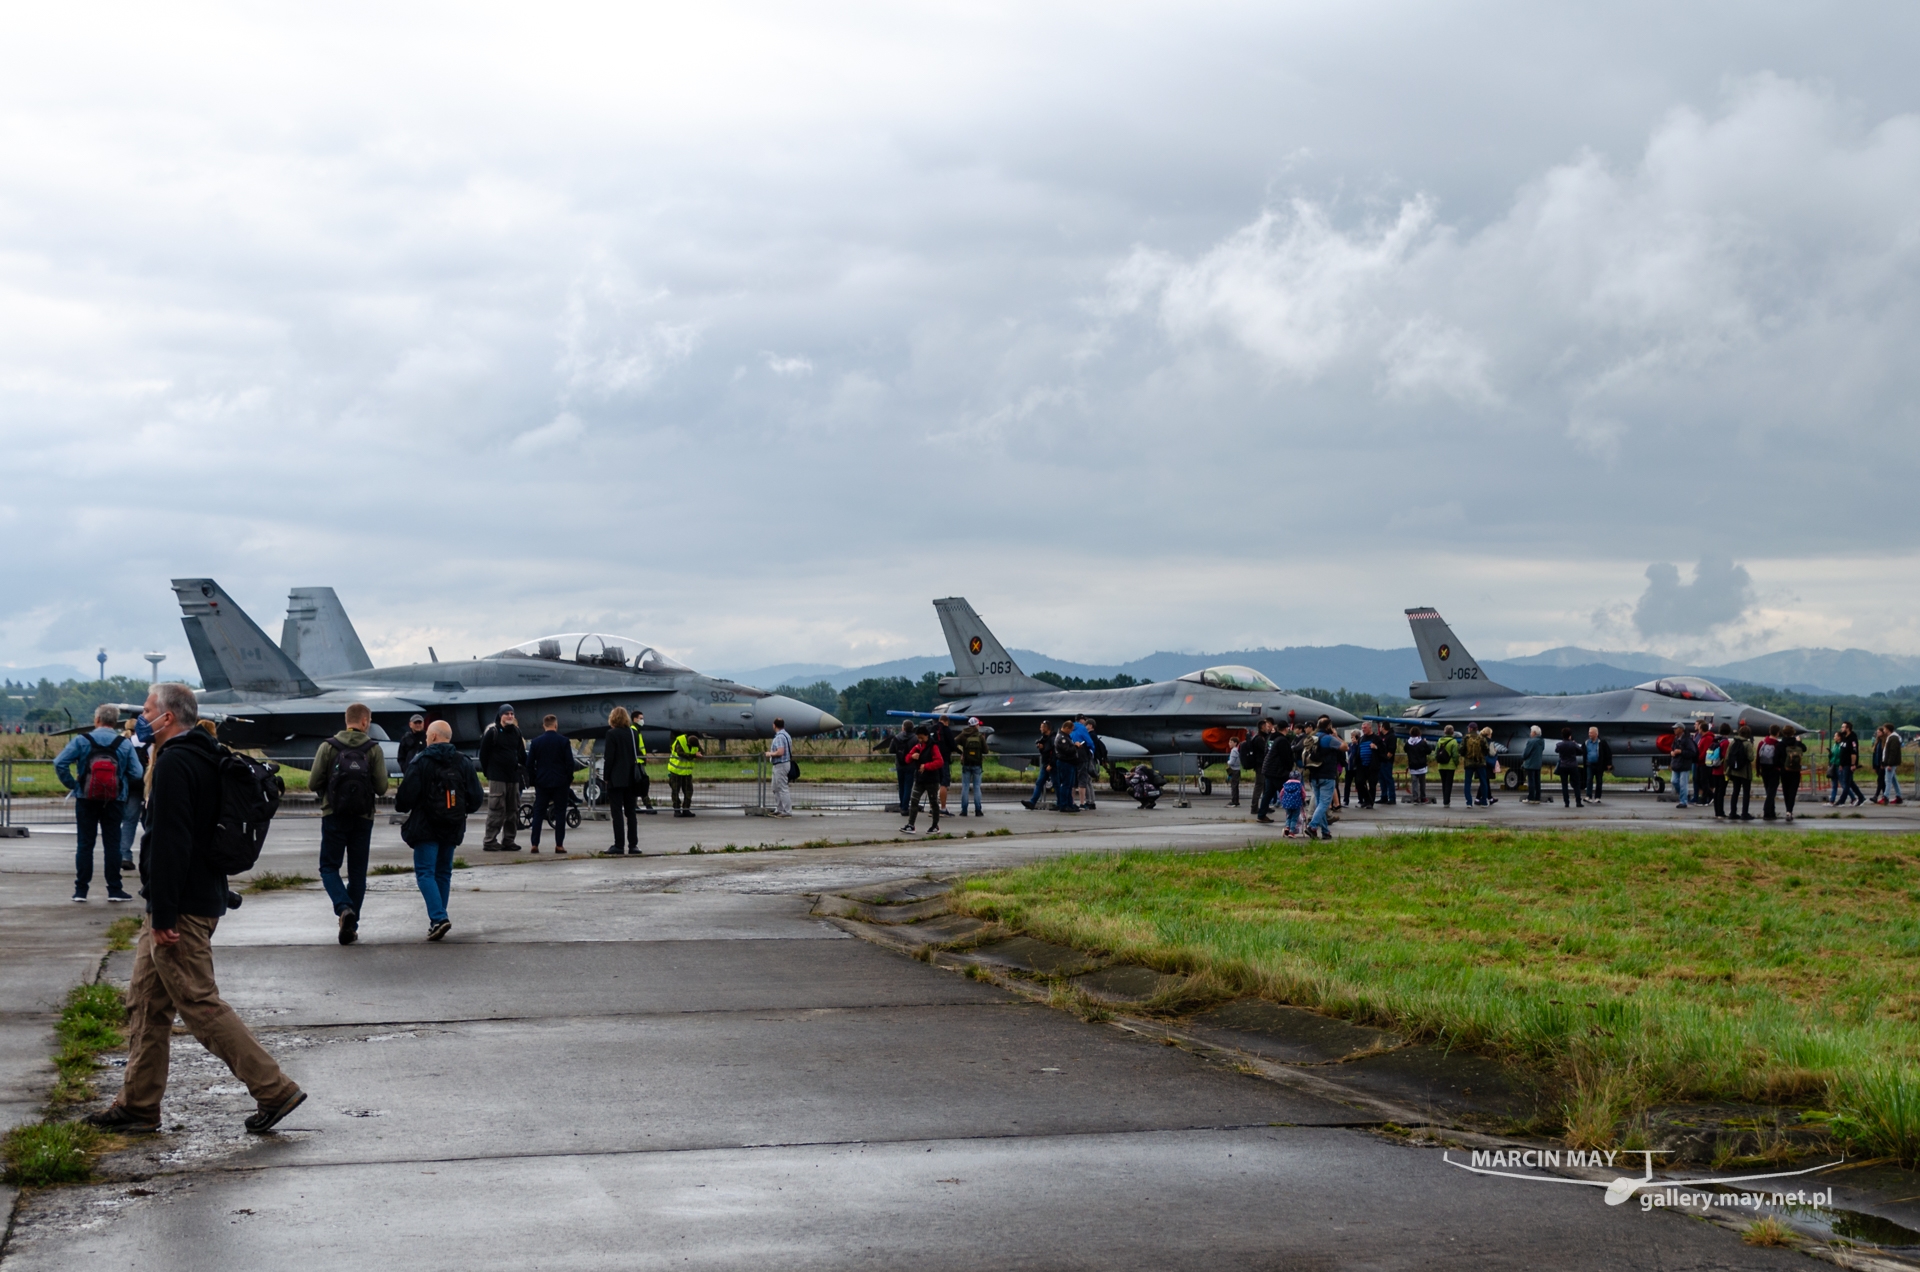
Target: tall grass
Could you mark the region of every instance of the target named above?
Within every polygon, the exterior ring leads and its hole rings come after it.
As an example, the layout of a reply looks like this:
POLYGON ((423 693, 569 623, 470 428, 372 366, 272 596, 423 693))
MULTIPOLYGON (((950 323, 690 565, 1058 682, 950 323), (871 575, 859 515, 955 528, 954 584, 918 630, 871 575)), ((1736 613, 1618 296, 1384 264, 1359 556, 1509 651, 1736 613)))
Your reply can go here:
POLYGON ((1910 837, 1757 833, 1720 836, 1473 832, 1296 843, 1197 856, 1146 853, 1065 858, 965 881, 955 893, 956 907, 1036 934, 1176 973, 1210 972, 1246 992, 1502 1057, 1549 1075, 1561 1088, 1568 1133, 1592 1144, 1607 1143, 1630 1112, 1653 1101, 1695 1098, 1823 1102, 1854 1110, 1836 1126, 1856 1126, 1881 1150, 1913 1161, 1920 1131, 1920 928, 1911 916, 1920 897, 1920 840, 1910 837))
POLYGON ((111 983, 100 982, 78 985, 70 991, 54 1029, 59 1045, 53 1060, 59 1076, 51 1101, 55 1106, 83 1101, 96 1096, 91 1080, 99 1052, 116 1050, 126 1044, 119 1027, 126 1019, 123 993, 111 983))

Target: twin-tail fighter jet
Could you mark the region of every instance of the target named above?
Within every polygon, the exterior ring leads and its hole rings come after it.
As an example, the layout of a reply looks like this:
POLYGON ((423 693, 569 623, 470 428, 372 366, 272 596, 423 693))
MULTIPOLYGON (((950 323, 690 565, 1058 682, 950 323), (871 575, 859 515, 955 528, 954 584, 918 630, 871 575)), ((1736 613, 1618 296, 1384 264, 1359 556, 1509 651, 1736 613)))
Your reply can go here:
POLYGON ((598 737, 615 705, 646 713, 645 737, 650 748, 664 748, 678 731, 730 739, 769 738, 779 716, 796 737, 838 729, 841 721, 812 705, 756 688, 700 674, 641 641, 598 632, 544 636, 477 659, 375 668, 332 588, 293 588, 280 645, 276 645, 211 578, 173 579, 187 638, 204 685, 198 695, 203 716, 216 722, 221 741, 296 767, 307 767, 319 742, 338 731, 346 705, 363 701, 372 711, 376 737, 398 739, 414 712, 451 724, 455 745, 472 751, 502 704, 512 703, 525 733, 535 734, 548 713, 570 737, 598 737))

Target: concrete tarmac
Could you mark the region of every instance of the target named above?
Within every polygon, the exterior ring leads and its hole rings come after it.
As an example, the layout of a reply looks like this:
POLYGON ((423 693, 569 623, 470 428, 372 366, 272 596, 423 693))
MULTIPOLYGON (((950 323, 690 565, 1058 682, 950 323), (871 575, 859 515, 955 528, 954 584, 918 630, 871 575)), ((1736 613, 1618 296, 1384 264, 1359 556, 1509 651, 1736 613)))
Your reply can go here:
MULTIPOLYGON (((1747 1247, 1721 1228, 1603 1203, 1598 1191, 1478 1177, 1446 1167, 1438 1153, 1357 1127, 1357 1112, 1040 1005, 846 936, 809 913, 808 894, 915 876, 983 869, 1080 849, 1216 849, 1272 836, 1215 798, 1144 813, 1115 802, 1077 818, 990 806, 988 817, 942 823, 969 838, 894 843, 897 814, 645 819, 646 858, 551 860, 462 849, 447 942, 424 943, 425 913, 409 875, 373 879, 359 945, 339 947, 329 904, 315 885, 252 896, 220 925, 217 959, 222 990, 312 1097, 275 1135, 253 1138, 239 1128, 252 1103, 219 1063, 177 1034, 164 1132, 106 1160, 108 1183, 33 1193, 18 1203, 0 1267, 363 1268, 367 1266, 946 1268, 1773 1267, 1800 1256, 1747 1247), (821 839, 873 841, 779 850, 821 839)), ((101 964, 103 924, 128 907, 70 904, 71 840, 39 835, 0 844, 7 1014, 0 1018, 0 1095, 14 1120, 33 1115, 51 1080, 48 1009, 101 964)), ((317 821, 277 823, 262 869, 315 874, 317 821)), ((1619 795, 1582 822, 1699 825, 1648 797, 1619 795)), ((1444 823, 1436 810, 1403 807, 1343 821, 1343 833, 1444 823)), ((1905 810, 1800 826, 1913 829, 1905 810)), ((1505 802, 1469 816, 1506 824, 1565 820, 1505 802)), ((394 826, 376 827, 375 863, 406 861, 394 826)), ((589 823, 568 843, 603 848, 607 827, 589 823)), ((105 974, 123 980, 131 956, 113 956, 105 974)))

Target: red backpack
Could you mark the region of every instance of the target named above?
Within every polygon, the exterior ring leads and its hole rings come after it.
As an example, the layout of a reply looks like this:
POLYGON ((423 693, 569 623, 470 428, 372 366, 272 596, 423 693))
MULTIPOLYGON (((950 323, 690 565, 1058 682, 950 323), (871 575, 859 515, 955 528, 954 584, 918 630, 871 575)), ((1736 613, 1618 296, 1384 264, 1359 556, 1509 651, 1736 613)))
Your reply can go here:
POLYGON ((89 734, 87 738, 92 754, 86 765, 79 797, 91 800, 114 801, 120 799, 120 765, 117 754, 119 739, 109 746, 103 747, 89 734))

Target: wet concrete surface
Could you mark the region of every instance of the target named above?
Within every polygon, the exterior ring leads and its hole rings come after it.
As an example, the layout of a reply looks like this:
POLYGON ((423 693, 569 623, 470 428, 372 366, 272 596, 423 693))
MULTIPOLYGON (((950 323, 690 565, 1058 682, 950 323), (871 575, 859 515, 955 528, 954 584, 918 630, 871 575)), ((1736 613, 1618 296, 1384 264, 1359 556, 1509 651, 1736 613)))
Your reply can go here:
MULTIPOLYGON (((1744 1247, 1724 1229, 1602 1204, 1592 1191, 1476 1177, 1443 1166, 1438 1153, 1349 1127, 1354 1111, 858 941, 809 914, 807 894, 831 887, 919 894, 913 877, 1012 864, 1079 847, 1220 847, 1247 837, 1246 824, 1202 816, 1186 821, 1117 818, 1082 832, 768 852, 504 866, 463 849, 476 868, 456 874, 455 935, 439 945, 418 939, 425 915, 405 876, 382 880, 369 899, 363 944, 339 947, 325 898, 313 888, 255 896, 221 928, 217 961, 222 988, 312 1097, 277 1136, 247 1137, 237 1126, 250 1101, 218 1062, 178 1035, 164 1133, 104 1162, 108 1183, 32 1193, 18 1205, 2 1261, 7 1269, 189 1265, 206 1269, 410 1267, 1404 1267, 1775 1267, 1799 1256, 1744 1247)), ((35 1004, 50 1004, 99 962, 106 908, 68 905, 70 848, 18 840, 0 848, 10 940, 0 959, 18 1018, 1 1022, 9 1081, 25 1091, 35 1004)), ((277 826, 264 869, 313 871, 317 824, 277 826)), ((376 829, 376 863, 404 856, 385 826, 376 829)))

